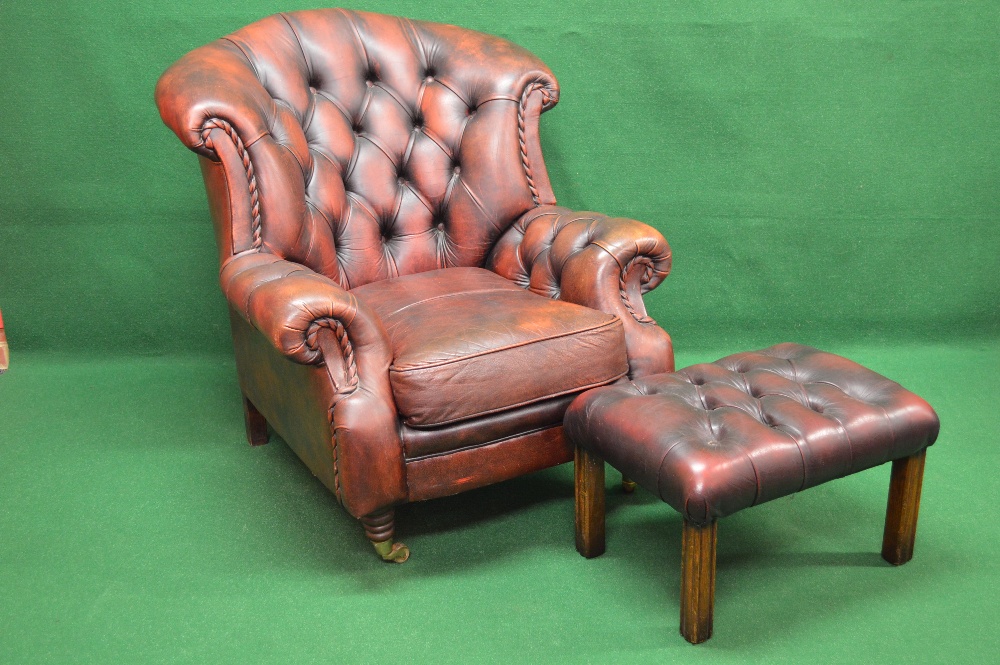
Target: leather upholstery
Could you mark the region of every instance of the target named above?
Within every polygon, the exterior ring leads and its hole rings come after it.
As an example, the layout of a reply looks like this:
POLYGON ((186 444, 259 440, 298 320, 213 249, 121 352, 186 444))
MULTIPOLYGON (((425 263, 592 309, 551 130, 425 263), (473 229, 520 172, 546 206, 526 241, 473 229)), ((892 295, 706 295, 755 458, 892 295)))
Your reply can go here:
POLYGON ((487 266, 499 274, 536 293, 614 314, 620 318, 624 326, 631 376, 640 376, 674 370, 672 345, 669 335, 648 316, 641 296, 659 285, 668 275, 671 265, 671 250, 663 236, 650 226, 634 220, 608 217, 594 212, 575 212, 558 206, 540 206, 526 213, 503 235, 490 255, 487 266))
POLYGON ((538 149, 529 162, 523 126, 558 100, 558 87, 549 69, 530 53, 502 39, 453 27, 340 9, 288 13, 270 17, 188 54, 166 72, 157 86, 157 101, 164 121, 190 149, 216 159, 215 145, 229 143, 227 124, 236 132, 253 168, 260 221, 233 220, 232 254, 261 245, 267 251, 306 266, 347 288, 391 277, 451 266, 480 266, 499 235, 537 202, 554 202, 538 149))
POLYGON ((935 442, 940 427, 937 415, 925 401, 894 382, 846 358, 797 344, 782 344, 761 351, 735 354, 712 363, 695 365, 671 374, 661 374, 586 392, 574 401, 564 418, 567 435, 576 444, 591 450, 696 523, 703 524, 750 506, 919 452, 935 442))
POLYGON ((412 428, 404 424, 399 428, 407 460, 449 453, 511 438, 523 434, 562 426, 563 417, 568 406, 579 393, 571 394, 535 403, 524 407, 461 422, 448 426, 426 429, 412 428))
POLYGON ((628 373, 622 321, 602 312, 535 295, 490 271, 478 268, 450 268, 387 280, 355 289, 352 293, 375 313, 387 331, 394 357, 388 376, 403 423, 411 427, 437 427, 516 408, 617 380, 628 373))
POLYGON ((230 305, 241 390, 355 517, 369 516, 405 501, 449 494, 568 460, 568 448, 558 423, 568 395, 628 373, 633 377, 674 367, 669 337, 646 316, 641 295, 658 284, 669 270, 669 247, 657 231, 637 222, 556 208, 539 140, 539 116, 558 102, 559 88, 549 69, 531 53, 504 40, 461 28, 332 8, 271 16, 185 55, 162 75, 155 92, 162 119, 187 147, 198 153, 220 256, 222 289, 230 305), (419 294, 434 282, 449 295, 432 301, 419 294), (494 285, 476 294, 475 281, 494 285))

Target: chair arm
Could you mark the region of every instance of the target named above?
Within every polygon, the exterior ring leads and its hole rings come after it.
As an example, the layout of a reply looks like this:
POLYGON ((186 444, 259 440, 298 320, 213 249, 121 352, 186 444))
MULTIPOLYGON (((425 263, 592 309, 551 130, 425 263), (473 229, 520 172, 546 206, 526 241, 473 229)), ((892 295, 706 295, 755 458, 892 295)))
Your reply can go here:
MULTIPOLYGON (((325 365, 334 389, 327 413, 332 444, 333 491, 347 510, 358 518, 407 500, 402 442, 398 434, 398 416, 389 381, 388 369, 392 358, 387 335, 377 316, 349 292, 327 278, 299 265, 268 253, 252 252, 239 255, 225 265, 219 280, 232 309, 265 337, 278 353, 302 365, 325 365)), ((268 390, 279 395, 286 389, 275 385, 268 390)))
POLYGON ((247 147, 268 133, 277 112, 274 101, 260 82, 250 63, 235 44, 229 41, 218 40, 188 53, 166 70, 156 84, 155 98, 162 120, 188 148, 204 156, 214 158, 215 149, 206 144, 206 129, 213 119, 222 119, 233 127, 247 147))
POLYGON ((576 212, 558 206, 540 206, 523 215, 500 239, 488 258, 487 267, 536 293, 593 308, 618 316, 624 324, 631 377, 673 370, 673 352, 669 336, 647 313, 641 296, 660 284, 670 271, 671 253, 668 243, 656 229, 637 221, 623 218, 611 218, 593 212, 576 212))
POLYGON ((333 359, 324 357, 328 349, 321 347, 320 332, 325 328, 333 332, 339 347, 337 353, 343 358, 346 384, 338 388, 353 390, 358 384, 358 355, 375 355, 387 360, 391 357, 388 339, 376 316, 348 292, 331 280, 303 266, 268 253, 253 252, 240 255, 227 263, 219 275, 222 289, 233 308, 255 328, 268 338, 277 350, 295 362, 316 365, 333 359))

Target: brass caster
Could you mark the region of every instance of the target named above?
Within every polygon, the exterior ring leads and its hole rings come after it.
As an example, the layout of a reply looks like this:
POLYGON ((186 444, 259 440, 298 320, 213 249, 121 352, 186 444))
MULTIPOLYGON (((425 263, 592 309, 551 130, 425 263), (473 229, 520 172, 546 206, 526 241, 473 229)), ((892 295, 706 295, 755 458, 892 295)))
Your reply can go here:
POLYGON ((636 482, 624 477, 623 476, 622 483, 622 489, 625 494, 632 494, 635 490, 637 486, 636 482))
POLYGON ((376 551, 384 561, 398 563, 404 563, 409 558, 410 552, 407 546, 401 543, 394 543, 390 540, 378 542, 372 543, 376 551))

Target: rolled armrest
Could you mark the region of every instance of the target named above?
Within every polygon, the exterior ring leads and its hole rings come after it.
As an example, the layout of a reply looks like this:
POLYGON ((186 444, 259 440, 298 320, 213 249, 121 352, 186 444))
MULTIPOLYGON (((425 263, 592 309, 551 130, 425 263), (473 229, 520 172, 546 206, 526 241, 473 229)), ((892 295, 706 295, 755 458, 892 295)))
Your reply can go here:
POLYGON ((624 325, 631 377, 673 370, 673 353, 669 335, 648 316, 641 296, 660 284, 670 271, 671 253, 667 241, 656 229, 635 220, 609 217, 593 212, 576 212, 558 206, 540 206, 523 215, 500 239, 489 257, 487 267, 536 293, 586 306, 619 316, 624 325))
MULTIPOLYGON (((340 391, 356 388, 358 384, 358 356, 374 358, 378 366, 388 366, 391 354, 386 334, 376 317, 351 294, 329 279, 297 264, 268 253, 253 252, 238 256, 226 264, 220 275, 221 288, 234 310, 271 341, 275 348, 290 359, 302 364, 330 363, 333 359, 323 357, 331 352, 319 333, 325 328, 333 332, 344 366, 343 385, 337 385, 340 391)), ((371 375, 370 380, 379 381, 378 377, 371 375)))
POLYGON ((213 119, 222 118, 232 125, 248 146, 267 133, 276 114, 275 102, 260 82, 250 63, 234 42, 219 40, 184 55, 162 75, 156 85, 155 98, 162 120, 181 140, 187 147, 205 156, 214 157, 214 150, 205 144, 205 130, 213 119))
MULTIPOLYGON (((300 265, 260 251, 238 255, 226 264, 219 279, 233 310, 266 338, 280 354, 300 364, 325 366, 333 387, 331 402, 323 405, 323 418, 329 418, 329 430, 311 445, 315 457, 331 456, 318 464, 320 469, 329 464, 330 472, 327 482, 346 509, 357 518, 406 500, 403 448, 398 435, 398 418, 387 371, 392 359, 387 336, 378 318, 351 294, 327 278, 300 265)), ((265 387, 262 403, 256 405, 266 414, 267 407, 280 408, 281 399, 268 396, 281 393, 288 387, 265 387)))

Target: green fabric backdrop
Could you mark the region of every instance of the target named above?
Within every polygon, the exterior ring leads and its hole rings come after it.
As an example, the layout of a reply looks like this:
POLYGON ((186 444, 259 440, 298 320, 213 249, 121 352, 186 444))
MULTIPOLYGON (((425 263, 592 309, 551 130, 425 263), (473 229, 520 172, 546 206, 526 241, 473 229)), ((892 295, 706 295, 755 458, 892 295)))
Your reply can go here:
POLYGON ((266 1, 0 1, 0 297, 13 353, 12 370, 0 378, 0 663, 319 663, 621 662, 625 663, 992 662, 1000 650, 998 479, 1000 300, 1000 181, 1000 9, 995 1, 557 1, 427 2, 373 0, 363 8, 468 26, 508 37, 541 55, 561 80, 564 101, 543 119, 543 142, 556 193, 563 204, 646 220, 664 231, 675 251, 675 273, 648 300, 652 312, 674 335, 681 366, 780 340, 813 343, 854 358, 925 396, 942 417, 942 438, 929 453, 915 559, 893 570, 878 555, 888 474, 885 466, 738 513, 720 525, 715 637, 693 648, 677 635, 680 517, 647 492, 609 492, 608 553, 588 562, 572 548, 572 468, 569 464, 463 495, 400 507, 397 535, 414 553, 403 567, 378 561, 358 527, 283 443, 247 447, 210 225, 196 160, 161 124, 151 98, 157 76, 184 52, 270 13, 309 6, 266 1))
MULTIPOLYGON (((650 311, 684 349, 745 347, 789 339, 808 343, 946 341, 962 336, 994 336, 1000 328, 998 164, 1000 77, 1000 14, 994 2, 516 2, 426 2, 373 0, 360 8, 467 26, 510 38, 544 58, 562 83, 563 101, 543 119, 543 140, 554 189, 562 205, 637 218, 660 228, 675 250, 675 272, 648 300, 650 311)), ((160 354, 181 351, 227 352, 228 336, 207 209, 195 158, 161 125, 151 97, 157 75, 183 53, 265 15, 318 3, 63 0, 0 5, 0 89, 0 299, 15 357, 20 350, 160 354)))

